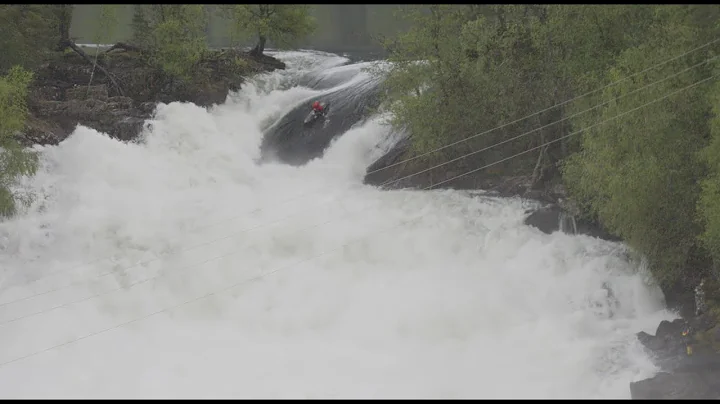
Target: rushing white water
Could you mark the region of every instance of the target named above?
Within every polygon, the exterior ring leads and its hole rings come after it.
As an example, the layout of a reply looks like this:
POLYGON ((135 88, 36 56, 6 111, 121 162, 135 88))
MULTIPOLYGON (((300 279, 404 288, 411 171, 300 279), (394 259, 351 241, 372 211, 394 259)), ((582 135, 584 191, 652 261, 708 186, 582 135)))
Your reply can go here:
POLYGON ((262 126, 316 91, 287 85, 309 69, 324 69, 344 62, 337 56, 297 52, 281 54, 289 65, 288 71, 275 73, 210 111, 188 104, 160 105, 143 144, 123 144, 82 126, 62 145, 42 149, 42 170, 25 185, 40 196, 27 214, 0 224, 0 397, 530 397, 629 397, 628 383, 652 375, 656 370, 633 336, 640 330, 652 332, 660 319, 672 317, 662 309, 660 292, 646 286, 631 264, 623 259, 622 246, 583 236, 546 235, 521 223, 527 203, 459 192, 382 191, 362 184, 364 170, 387 146, 388 129, 375 118, 349 131, 330 147, 324 157, 301 167, 273 164, 257 165, 262 126))

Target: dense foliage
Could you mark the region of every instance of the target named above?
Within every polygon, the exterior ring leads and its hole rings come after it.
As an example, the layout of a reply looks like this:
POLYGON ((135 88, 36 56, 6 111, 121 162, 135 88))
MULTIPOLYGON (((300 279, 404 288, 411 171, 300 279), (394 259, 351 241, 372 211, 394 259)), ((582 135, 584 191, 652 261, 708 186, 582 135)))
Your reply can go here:
POLYGON ((306 5, 258 4, 254 5, 244 4, 222 6, 219 11, 231 21, 231 39, 235 42, 254 36, 257 38, 257 43, 253 51, 256 55, 262 54, 268 41, 272 42, 278 49, 293 45, 314 31, 316 27, 314 19, 310 14, 310 6, 306 5))
POLYGON ((148 5, 136 5, 133 23, 134 42, 142 49, 151 64, 159 68, 171 78, 189 79, 194 75, 198 64, 207 50, 205 33, 208 20, 207 9, 202 5, 172 5, 150 4, 148 5))
POLYGON ((29 68, 35 67, 52 48, 56 46, 59 38, 57 34, 58 30, 57 22, 54 18, 54 11, 52 6, 36 5, 15 5, 5 4, 0 6, 0 50, 2 50, 2 58, 0 58, 0 73, 7 73, 9 69, 16 65, 20 65, 29 68))
POLYGON ((0 5, 0 50, 3 56, 0 60, 0 216, 6 217, 15 214, 18 203, 24 200, 12 190, 20 176, 33 174, 37 163, 35 154, 21 147, 16 140, 16 134, 24 130, 28 113, 27 102, 28 88, 32 80, 32 74, 29 69, 37 67, 57 46, 60 39, 59 33, 58 10, 57 6, 29 5, 0 5))
POLYGON ((696 266, 711 256, 720 263, 720 90, 713 79, 691 86, 718 73, 717 55, 720 41, 663 64, 669 59, 717 39, 720 32, 720 6, 714 5, 436 5, 405 8, 404 13, 413 23, 411 30, 387 43, 394 65, 385 84, 394 124, 411 129, 413 153, 425 160, 441 161, 486 148, 519 135, 528 134, 472 156, 483 165, 563 137, 569 136, 511 161, 502 170, 532 174, 540 161, 547 181, 562 181, 586 214, 594 218, 648 258, 658 279, 668 285, 709 268, 696 266), (498 127, 502 128, 434 153, 436 148, 498 127))
POLYGON ((26 102, 28 86, 32 79, 32 74, 28 71, 19 66, 14 66, 5 77, 0 77, 0 216, 6 217, 15 213, 18 200, 18 195, 11 189, 21 175, 30 175, 35 172, 37 164, 36 156, 33 152, 23 149, 15 139, 16 133, 23 130, 28 112, 26 102))

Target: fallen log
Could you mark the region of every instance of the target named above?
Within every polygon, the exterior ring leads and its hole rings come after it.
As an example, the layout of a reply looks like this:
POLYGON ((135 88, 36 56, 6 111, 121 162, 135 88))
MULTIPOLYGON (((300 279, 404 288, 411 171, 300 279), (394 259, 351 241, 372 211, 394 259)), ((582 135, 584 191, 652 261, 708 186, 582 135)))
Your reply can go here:
POLYGON ((140 52, 142 51, 140 47, 126 43, 122 42, 118 42, 104 52, 106 54, 118 49, 120 50, 136 52, 140 52))

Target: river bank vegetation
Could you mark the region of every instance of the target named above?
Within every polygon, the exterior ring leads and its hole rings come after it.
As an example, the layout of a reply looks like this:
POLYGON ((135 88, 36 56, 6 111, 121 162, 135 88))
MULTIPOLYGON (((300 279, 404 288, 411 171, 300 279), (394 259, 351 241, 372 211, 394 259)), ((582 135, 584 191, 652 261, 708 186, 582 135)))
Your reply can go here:
POLYGON ((477 167, 533 148, 537 149, 492 168, 505 173, 532 173, 535 181, 544 185, 562 183, 585 215, 597 221, 647 258, 655 276, 664 286, 694 284, 720 266, 720 86, 717 82, 720 23, 720 5, 436 5, 404 8, 403 13, 412 22, 410 30, 386 42, 394 66, 385 85, 394 125, 408 128, 412 134, 410 156, 418 156, 417 169, 471 153, 477 167), (497 127, 501 128, 437 152, 432 150, 497 127), (490 148, 495 144, 526 133, 515 140, 490 148))

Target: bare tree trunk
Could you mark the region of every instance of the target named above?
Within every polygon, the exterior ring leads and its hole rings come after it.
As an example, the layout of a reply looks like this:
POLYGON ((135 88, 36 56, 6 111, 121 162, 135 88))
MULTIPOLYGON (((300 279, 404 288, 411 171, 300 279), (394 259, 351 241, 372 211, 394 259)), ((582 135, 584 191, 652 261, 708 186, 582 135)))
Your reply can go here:
POLYGON ((93 66, 88 84, 87 92, 88 96, 94 76, 95 70, 96 70, 99 53, 99 44, 95 44, 96 46, 96 50, 94 59, 93 66))
POLYGON ((57 8, 56 13, 56 17, 58 20, 59 37, 58 50, 62 51, 67 48, 70 41, 69 29, 71 25, 72 19, 73 5, 69 4, 61 4, 56 6, 57 8))
POLYGON ((80 48, 72 41, 69 34, 69 30, 71 25, 73 12, 73 5, 69 4, 61 4, 56 6, 56 16, 58 24, 59 36, 58 51, 63 51, 69 47, 89 63, 94 65, 93 72, 91 76, 94 75, 94 70, 95 66, 103 72, 109 79, 115 87, 120 95, 124 95, 122 88, 117 82, 114 76, 103 67, 91 58, 80 48))
POLYGON ((258 42, 254 48, 250 51, 250 54, 254 56, 261 56, 263 55, 267 39, 265 36, 261 35, 260 34, 258 42))
POLYGON ((546 154, 548 146, 543 146, 540 150, 537 161, 532 174, 530 189, 537 189, 539 184, 541 183, 543 168, 543 158, 546 154))
MULTIPOLYGON (((101 70, 108 78, 112 83, 117 90, 120 95, 124 95, 122 88, 118 83, 114 76, 108 71, 100 64, 97 64, 97 68, 101 70)), ((88 63, 93 64, 93 60, 80 48, 72 41, 68 40, 67 46, 77 53, 87 61, 88 63)))

